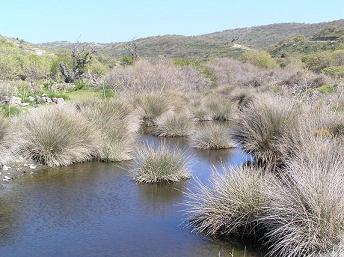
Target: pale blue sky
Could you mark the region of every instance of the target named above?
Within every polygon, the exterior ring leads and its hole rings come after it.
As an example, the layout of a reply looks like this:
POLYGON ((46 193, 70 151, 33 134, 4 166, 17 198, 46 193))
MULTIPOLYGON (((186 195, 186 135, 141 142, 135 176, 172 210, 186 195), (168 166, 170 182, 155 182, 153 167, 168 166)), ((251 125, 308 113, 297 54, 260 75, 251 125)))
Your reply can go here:
POLYGON ((106 42, 125 41, 137 38, 156 35, 169 34, 196 35, 233 28, 283 22, 316 22, 327 21, 344 18, 344 0, 338 0, 235 0, 155 0, 140 1, 136 0, 124 0, 120 1, 100 0, 93 1, 87 0, 0 0, 0 34, 13 37, 18 37, 33 42, 44 42, 56 40, 106 42))

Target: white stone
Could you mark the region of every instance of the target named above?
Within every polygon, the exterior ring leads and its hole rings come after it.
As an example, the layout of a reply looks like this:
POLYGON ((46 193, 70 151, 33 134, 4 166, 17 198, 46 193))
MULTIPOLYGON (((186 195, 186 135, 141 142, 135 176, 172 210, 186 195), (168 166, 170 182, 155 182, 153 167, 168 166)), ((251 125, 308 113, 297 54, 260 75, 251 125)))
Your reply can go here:
POLYGON ((29 169, 36 169, 38 167, 36 165, 32 164, 31 163, 29 167, 31 168, 29 169))

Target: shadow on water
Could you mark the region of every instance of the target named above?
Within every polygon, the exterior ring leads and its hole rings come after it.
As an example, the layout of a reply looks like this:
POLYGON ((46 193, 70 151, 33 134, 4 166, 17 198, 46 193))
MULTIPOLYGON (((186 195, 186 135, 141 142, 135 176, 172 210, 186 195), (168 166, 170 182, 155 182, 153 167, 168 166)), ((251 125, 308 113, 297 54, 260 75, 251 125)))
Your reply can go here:
MULTIPOLYGON (((181 225, 183 219, 182 204, 185 200, 184 192, 196 183, 193 179, 174 184, 144 185, 135 183, 129 176, 128 171, 131 167, 131 162, 122 163, 118 165, 106 163, 91 162, 57 169, 47 169, 34 176, 26 176, 14 182, 11 190, 0 197, 0 256, 18 257, 27 256, 53 257, 57 256, 90 257, 101 256, 136 257, 173 257, 232 256, 239 257, 262 256, 256 251, 246 250, 244 246, 211 239, 192 233, 181 225)), ((186 139, 163 139, 155 137, 145 136, 140 140, 140 144, 158 144, 163 143, 184 148, 192 156, 191 163, 192 175, 205 182, 209 180, 212 166, 231 165, 239 165, 250 158, 237 149, 222 151, 196 151, 188 147, 186 139)))

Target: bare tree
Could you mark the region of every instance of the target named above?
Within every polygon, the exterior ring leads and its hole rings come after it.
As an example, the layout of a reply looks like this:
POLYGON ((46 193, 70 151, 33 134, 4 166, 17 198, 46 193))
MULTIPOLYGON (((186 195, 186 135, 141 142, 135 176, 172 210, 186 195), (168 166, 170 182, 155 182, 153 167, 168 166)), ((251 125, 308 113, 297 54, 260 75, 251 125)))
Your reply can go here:
POLYGON ((61 62, 60 65, 60 69, 66 83, 72 83, 77 80, 82 78, 86 70, 87 65, 90 63, 96 51, 91 47, 86 45, 82 46, 80 43, 76 43, 73 47, 71 55, 72 59, 72 67, 69 68, 65 63, 61 62))
POLYGON ((139 58, 137 49, 137 45, 135 41, 133 40, 131 41, 127 43, 126 42, 125 48, 128 53, 128 54, 134 61, 138 59, 139 58))

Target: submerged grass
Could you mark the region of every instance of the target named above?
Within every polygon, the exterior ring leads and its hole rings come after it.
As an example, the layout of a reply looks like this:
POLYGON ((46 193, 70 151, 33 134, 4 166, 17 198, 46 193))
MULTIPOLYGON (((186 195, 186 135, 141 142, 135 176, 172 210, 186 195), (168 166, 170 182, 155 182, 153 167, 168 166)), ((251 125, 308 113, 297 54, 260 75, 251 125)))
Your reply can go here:
POLYGON ((133 173, 134 180, 140 183, 149 183, 172 182, 177 182, 188 178, 191 176, 188 167, 188 158, 185 153, 178 149, 169 149, 163 144, 156 149, 152 148, 151 146, 147 146, 137 150, 137 154, 135 160, 134 158, 135 166, 133 173))

